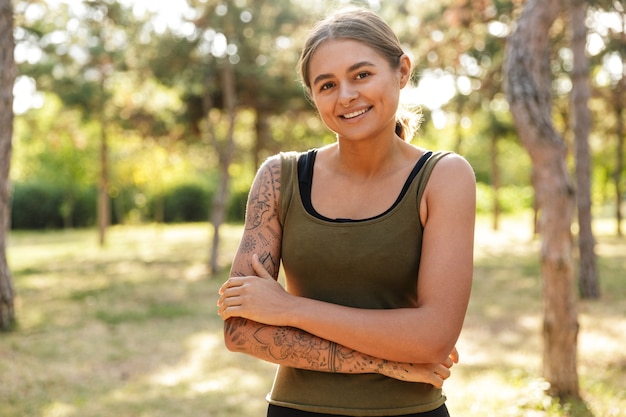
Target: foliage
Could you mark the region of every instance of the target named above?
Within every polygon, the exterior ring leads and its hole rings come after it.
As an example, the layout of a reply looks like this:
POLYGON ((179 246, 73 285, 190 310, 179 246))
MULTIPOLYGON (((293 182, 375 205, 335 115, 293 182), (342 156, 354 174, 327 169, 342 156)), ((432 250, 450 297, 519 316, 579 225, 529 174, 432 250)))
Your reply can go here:
POLYGON ((74 227, 82 227, 93 226, 95 222, 95 190, 90 188, 82 190, 71 197, 72 201, 71 213, 66 202, 68 198, 65 194, 66 190, 57 184, 52 183, 35 182, 31 183, 16 183, 13 190, 11 217, 11 229, 48 229, 63 228, 69 222, 74 227))
MULTIPOLYGON (((20 182, 14 184, 13 192, 11 226, 12 230, 32 230, 93 227, 95 223, 96 189, 86 188, 72 196, 72 211, 68 215, 66 189, 59 184, 48 182, 20 182)), ((166 223, 177 223, 205 221, 210 212, 211 191, 205 185, 196 183, 182 183, 169 186, 163 193, 146 196, 131 189, 115 189, 112 200, 112 224, 136 223, 155 220, 166 223)), ((244 221, 247 191, 232 192, 228 207, 228 222, 240 222, 244 221)))
MULTIPOLYGON (((500 188, 498 194, 498 202, 503 213, 513 214, 533 208, 533 200, 534 194, 531 185, 521 186, 517 186, 511 185, 500 188)), ((493 188, 483 183, 477 183, 477 213, 488 214, 492 212, 495 197, 493 188)))
MULTIPOLYGON (((16 116, 13 177, 14 182, 52 182, 66 188, 64 195, 69 196, 98 185, 100 135, 107 134, 110 144, 110 194, 124 196, 113 203, 113 216, 120 220, 132 209, 132 219, 151 220, 144 203, 184 178, 210 191, 217 180, 219 147, 227 132, 222 100, 221 69, 226 59, 234 66, 237 101, 235 136, 237 151, 232 165, 234 194, 244 195, 259 164, 265 157, 283 150, 304 150, 335 141, 332 133, 322 125, 297 80, 296 60, 306 32, 316 19, 340 4, 352 3, 376 9, 397 32, 414 65, 413 85, 404 98, 409 105, 420 105, 426 120, 414 143, 433 149, 451 149, 468 158, 481 184, 493 187, 496 175, 503 190, 527 187, 530 182, 530 160, 517 140, 501 85, 504 45, 523 2, 517 0, 405 2, 271 0, 226 2, 215 0, 183 2, 177 10, 180 20, 158 14, 157 9, 114 0, 91 0, 75 6, 63 1, 56 7, 47 1, 15 1, 17 54, 21 85, 35 85, 41 104, 16 116)), ((617 2, 593 2, 588 23, 594 93, 589 106, 598 120, 592 133, 594 203, 615 205, 614 186, 616 165, 618 116, 615 112, 624 96, 616 93, 625 78, 614 71, 616 61, 624 61, 623 31, 618 30, 614 20, 624 16, 617 2)), ((568 129, 568 89, 571 65, 564 30, 555 37, 558 47, 553 62, 556 122, 565 133, 568 129)), ((71 212, 72 199, 66 198, 66 213, 71 212)), ((514 199, 500 196, 504 204, 514 199)))
POLYGON ((193 184, 182 184, 165 191, 163 196, 164 208, 164 222, 168 223, 175 222, 197 222, 206 220, 209 209, 209 205, 210 199, 208 193, 201 186, 193 184))

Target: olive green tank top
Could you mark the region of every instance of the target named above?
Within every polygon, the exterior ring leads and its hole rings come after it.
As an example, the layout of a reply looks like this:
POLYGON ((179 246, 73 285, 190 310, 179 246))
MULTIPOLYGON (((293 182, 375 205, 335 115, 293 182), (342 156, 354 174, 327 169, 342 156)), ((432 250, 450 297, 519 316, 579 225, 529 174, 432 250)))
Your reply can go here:
MULTIPOLYGON (((287 290, 295 295, 357 308, 380 309, 415 307, 417 302, 417 283, 422 241, 422 227, 419 217, 419 204, 429 177, 437 161, 447 153, 441 152, 432 153, 412 179, 407 180, 402 194, 390 209, 374 218, 356 221, 338 221, 324 218, 307 210, 303 204, 298 176, 298 159, 303 153, 281 153, 280 221, 283 227, 282 258, 287 290)), ((430 411, 442 405, 446 401, 442 391, 428 384, 404 382, 377 374, 345 374, 310 371, 280 366, 267 400, 272 404, 311 412, 357 416, 392 416, 430 411)))

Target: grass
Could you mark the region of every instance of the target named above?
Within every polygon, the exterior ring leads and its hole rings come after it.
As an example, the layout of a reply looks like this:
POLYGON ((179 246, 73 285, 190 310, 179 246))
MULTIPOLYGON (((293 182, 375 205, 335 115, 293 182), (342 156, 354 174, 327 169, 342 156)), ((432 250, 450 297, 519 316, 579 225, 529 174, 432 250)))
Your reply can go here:
MULTIPOLYGON (((236 417, 264 415, 264 396, 271 386, 275 366, 224 349, 221 338, 221 321, 216 314, 216 293, 227 272, 210 278, 205 271, 210 231, 206 224, 168 226, 133 226, 111 228, 106 248, 98 248, 94 230, 35 233, 12 233, 9 242, 9 260, 17 293, 18 328, 13 332, 0 335, 0 417, 133 417, 186 416, 236 417)), ((603 296, 600 301, 580 302, 579 373, 584 403, 560 405, 544 394, 545 382, 541 380, 541 283, 538 277, 538 242, 527 232, 529 223, 526 219, 507 219, 499 232, 490 231, 488 219, 480 220, 477 232, 475 282, 465 326, 458 347, 462 356, 445 388, 449 398, 448 405, 454 417, 525 416, 616 417, 626 415, 626 355, 622 347, 626 344, 626 240, 611 237, 602 222, 597 224, 599 265, 603 296)), ((227 266, 237 243, 241 228, 229 225, 224 231, 223 265, 227 266)))

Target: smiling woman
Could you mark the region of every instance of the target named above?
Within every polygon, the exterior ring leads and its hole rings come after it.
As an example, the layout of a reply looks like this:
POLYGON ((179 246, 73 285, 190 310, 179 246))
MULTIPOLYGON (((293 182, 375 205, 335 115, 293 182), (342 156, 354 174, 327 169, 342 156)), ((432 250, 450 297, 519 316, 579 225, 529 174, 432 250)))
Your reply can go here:
POLYGON ((458 357, 455 345, 460 333, 468 303, 472 277, 475 200, 475 181, 472 169, 463 158, 450 152, 433 152, 410 144, 413 125, 399 114, 400 91, 409 83, 411 63, 390 27, 372 11, 351 8, 329 16, 312 29, 300 57, 301 79, 324 124, 336 134, 336 143, 304 153, 285 153, 269 158, 258 171, 249 195, 245 230, 228 279, 219 291, 218 312, 225 322, 224 337, 228 348, 280 365, 269 399, 268 416, 448 416, 442 387, 458 357), (281 266, 284 270, 286 289, 276 282, 281 266))

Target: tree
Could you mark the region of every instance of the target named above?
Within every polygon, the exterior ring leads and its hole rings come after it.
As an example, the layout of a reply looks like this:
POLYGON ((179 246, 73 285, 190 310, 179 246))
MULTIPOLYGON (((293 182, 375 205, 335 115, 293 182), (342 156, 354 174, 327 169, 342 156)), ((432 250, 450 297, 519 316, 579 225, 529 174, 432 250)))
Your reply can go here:
POLYGON ((8 266, 6 254, 6 238, 9 230, 10 208, 10 183, 9 174, 11 158, 13 127, 13 88, 16 76, 14 57, 13 11, 11 0, 0 0, 0 133, 0 330, 8 330, 15 324, 14 295, 11 273, 8 266))
POLYGON ((602 128, 606 136, 615 138, 614 146, 607 146, 600 165, 606 170, 607 179, 613 180, 613 203, 615 208, 616 232, 617 236, 623 236, 622 223, 623 215, 622 211, 623 199, 623 178, 626 173, 624 164, 625 152, 626 129, 625 125, 626 107, 626 12, 624 3, 610 0, 595 0, 592 4, 592 25, 595 29, 594 34, 601 39, 602 46, 592 58, 593 65, 597 72, 603 73, 602 79, 594 89, 594 94, 600 98, 605 106, 602 115, 603 119, 602 128), (610 16, 614 24, 608 24, 601 16, 610 16), (604 65, 608 62, 614 62, 611 71, 604 65), (605 118, 607 114, 614 123, 605 123, 605 118))
POLYGON ((582 298, 596 299, 600 297, 595 251, 595 240, 592 228, 591 199, 591 160, 589 146, 589 137, 591 129, 591 113, 588 105, 590 94, 589 71, 589 65, 586 53, 587 33, 587 27, 584 23, 587 15, 587 5, 585 0, 570 0, 568 9, 569 13, 569 24, 571 35, 571 47, 573 54, 573 59, 571 103, 575 147, 576 175, 576 192, 578 224, 579 228, 578 237, 579 259, 579 288, 582 298))
POLYGON ((182 47, 190 54, 184 62, 189 67, 194 66, 196 70, 186 74, 187 103, 190 120, 200 126, 197 130, 217 156, 220 176, 213 200, 211 219, 214 231, 209 259, 211 273, 218 272, 219 235, 220 227, 225 219, 231 181, 231 166, 240 152, 235 152, 238 145, 234 133, 236 114, 243 109, 252 109, 256 116, 253 152, 253 164, 256 171, 261 151, 271 145, 267 120, 270 115, 279 113, 288 108, 292 109, 305 107, 306 103, 294 77, 294 68, 297 55, 292 49, 288 35, 292 35, 300 14, 294 12, 295 6, 287 1, 277 2, 265 1, 225 3, 221 0, 189 2, 198 17, 194 20, 196 35, 187 39, 179 38, 178 44, 191 44, 193 48, 182 47), (218 129, 219 119, 225 125, 225 129, 218 129))
POLYGON ((491 183, 493 195, 493 228, 498 229, 501 208, 500 187, 511 184, 511 175, 500 168, 513 161, 505 161, 506 155, 499 150, 510 143, 515 147, 519 146, 514 139, 514 128, 502 92, 502 63, 506 38, 515 8, 515 2, 503 1, 446 0, 417 5, 407 4, 402 5, 408 9, 409 15, 420 16, 420 34, 415 35, 414 25, 408 24, 401 34, 402 39, 411 42, 418 58, 415 63, 417 72, 442 72, 453 77, 456 84, 456 95, 441 108, 457 120, 466 123, 457 123, 453 131, 457 138, 452 148, 457 152, 462 153, 471 160, 480 182, 491 183), (490 143, 472 147, 465 144, 473 140, 471 136, 490 143), (468 135, 468 126, 474 127, 473 135, 468 135))
POLYGON ((132 14, 117 2, 109 0, 88 0, 78 5, 55 7, 37 2, 32 6, 39 9, 42 17, 32 22, 24 22, 23 30, 25 39, 40 49, 42 57, 38 62, 31 64, 23 64, 20 68, 22 73, 32 76, 41 90, 52 92, 58 96, 67 107, 80 110, 85 123, 94 122, 100 129, 93 139, 99 143, 99 168, 97 218, 100 245, 104 245, 106 237, 106 230, 110 222, 109 177, 110 173, 109 158, 109 137, 113 119, 111 104, 113 77, 126 68, 124 51, 129 37, 124 31, 132 14), (80 30, 72 31, 71 26, 80 22, 80 30))
POLYGON ((555 129, 552 121, 550 31, 561 10, 560 0, 529 0, 524 7, 516 29, 510 37, 506 48, 505 71, 507 76, 505 84, 507 96, 520 139, 531 157, 533 171, 532 175, 540 217, 541 249, 541 271, 544 283, 543 298, 543 375, 550 384, 549 393, 560 398, 580 398, 577 368, 577 350, 578 324, 576 298, 574 288, 573 240, 570 229, 573 216, 575 200, 574 186, 568 172, 566 161, 567 150, 563 140, 555 129))

